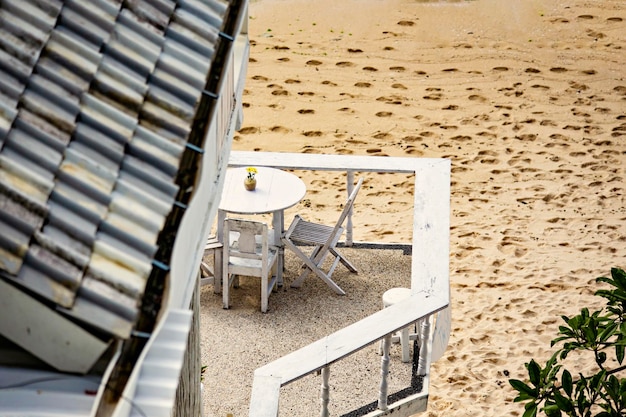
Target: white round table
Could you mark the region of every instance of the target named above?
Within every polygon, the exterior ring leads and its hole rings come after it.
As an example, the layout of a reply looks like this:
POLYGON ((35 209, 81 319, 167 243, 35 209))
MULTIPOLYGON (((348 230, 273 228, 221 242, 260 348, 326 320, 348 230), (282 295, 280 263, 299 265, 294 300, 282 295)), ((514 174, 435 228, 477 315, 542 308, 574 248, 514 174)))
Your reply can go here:
MULTIPOLYGON (((256 176, 257 182, 255 190, 251 191, 245 190, 244 181, 247 175, 246 167, 227 169, 222 193, 218 211, 217 236, 222 243, 227 242, 222 235, 223 223, 228 213, 243 214, 261 214, 272 213, 272 226, 274 233, 274 244, 279 247, 279 253, 277 269, 277 280, 279 285, 283 284, 282 276, 284 261, 284 250, 281 238, 284 231, 284 210, 293 206, 302 200, 306 192, 306 187, 303 181, 297 176, 289 172, 267 167, 254 167, 258 170, 256 176)), ((221 277, 221 265, 216 265, 215 292, 221 291, 221 286, 218 282, 221 277)))
POLYGON ((289 172, 267 167, 255 167, 258 171, 256 175, 257 184, 255 190, 247 191, 244 186, 244 180, 247 175, 246 168, 227 168, 219 210, 241 214, 261 214, 282 211, 297 204, 304 196, 306 192, 306 187, 303 181, 297 176, 289 172))

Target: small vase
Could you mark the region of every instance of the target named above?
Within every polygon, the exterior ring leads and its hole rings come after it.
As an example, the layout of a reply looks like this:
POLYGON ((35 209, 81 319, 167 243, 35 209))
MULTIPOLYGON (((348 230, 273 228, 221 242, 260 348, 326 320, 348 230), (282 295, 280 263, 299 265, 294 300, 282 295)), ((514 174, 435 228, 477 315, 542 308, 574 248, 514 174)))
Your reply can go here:
POLYGON ((244 181, 244 185, 246 189, 246 190, 251 191, 255 190, 257 182, 256 179, 252 179, 246 178, 244 181))

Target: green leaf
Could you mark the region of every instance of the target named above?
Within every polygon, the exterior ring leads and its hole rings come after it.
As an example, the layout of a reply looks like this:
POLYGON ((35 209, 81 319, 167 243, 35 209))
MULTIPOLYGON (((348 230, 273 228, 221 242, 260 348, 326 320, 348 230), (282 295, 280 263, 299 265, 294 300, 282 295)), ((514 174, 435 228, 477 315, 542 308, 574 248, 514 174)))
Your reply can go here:
POLYGON ((530 382, 536 387, 540 387, 540 381, 541 369, 537 362, 533 359, 527 366, 529 375, 530 382))
POLYGON ((515 402, 524 401, 529 398, 536 399, 538 391, 532 388, 523 382, 519 380, 515 379, 509 379, 509 384, 521 394, 515 399, 515 402))
POLYGON ((533 402, 529 403, 527 403, 525 407, 525 411, 522 417, 536 417, 537 413, 537 404, 533 402))
POLYGON ((558 405, 551 405, 544 407, 543 410, 547 417, 561 417, 561 410, 560 410, 558 405))
POLYGON ((618 323, 614 322, 613 322, 607 326, 603 329, 599 335, 599 338, 598 338, 600 342, 606 342, 610 337, 616 333, 618 327, 618 323))
POLYGON ((618 362, 620 365, 622 364, 624 359, 626 346, 622 344, 618 344, 615 346, 616 352, 616 358, 618 362))
POLYGON ((571 397, 573 389, 573 382, 571 374, 568 370, 564 370, 562 375, 561 382, 563 388, 566 394, 571 397))
POLYGON ((617 287, 623 290, 626 290, 626 272, 623 270, 619 268, 612 268, 611 271, 611 275, 616 284, 617 287))
POLYGON ((557 391, 553 394, 555 394, 554 398, 558 407, 558 409, 562 410, 568 413, 574 410, 574 407, 571 401, 557 391))

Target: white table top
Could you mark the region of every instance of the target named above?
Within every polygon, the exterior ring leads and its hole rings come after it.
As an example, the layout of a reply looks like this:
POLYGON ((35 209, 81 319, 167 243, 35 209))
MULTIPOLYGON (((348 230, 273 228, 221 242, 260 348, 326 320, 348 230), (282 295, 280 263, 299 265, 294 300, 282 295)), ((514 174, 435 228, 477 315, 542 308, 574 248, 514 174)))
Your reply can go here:
POLYGON ((303 181, 297 176, 291 173, 274 168, 262 167, 256 167, 258 171, 256 175, 257 182, 256 189, 252 191, 247 191, 244 186, 244 180, 247 174, 246 167, 227 169, 219 209, 228 212, 242 214, 257 214, 270 213, 291 207, 298 203, 304 196, 306 192, 306 187, 303 181))

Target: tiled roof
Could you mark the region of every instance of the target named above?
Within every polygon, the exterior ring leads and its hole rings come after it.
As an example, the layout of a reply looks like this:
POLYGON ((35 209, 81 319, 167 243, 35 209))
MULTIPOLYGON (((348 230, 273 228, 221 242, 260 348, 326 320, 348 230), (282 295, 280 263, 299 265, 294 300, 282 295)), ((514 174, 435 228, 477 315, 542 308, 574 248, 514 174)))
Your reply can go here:
POLYGON ((0 12, 0 279, 5 279, 48 307, 104 338, 128 338, 137 320, 147 280, 155 270, 167 269, 168 253, 176 209, 183 209, 190 165, 205 135, 193 132, 202 125, 201 102, 207 94, 213 56, 218 46, 228 2, 221 0, 89 0, 2 0, 0 12))

